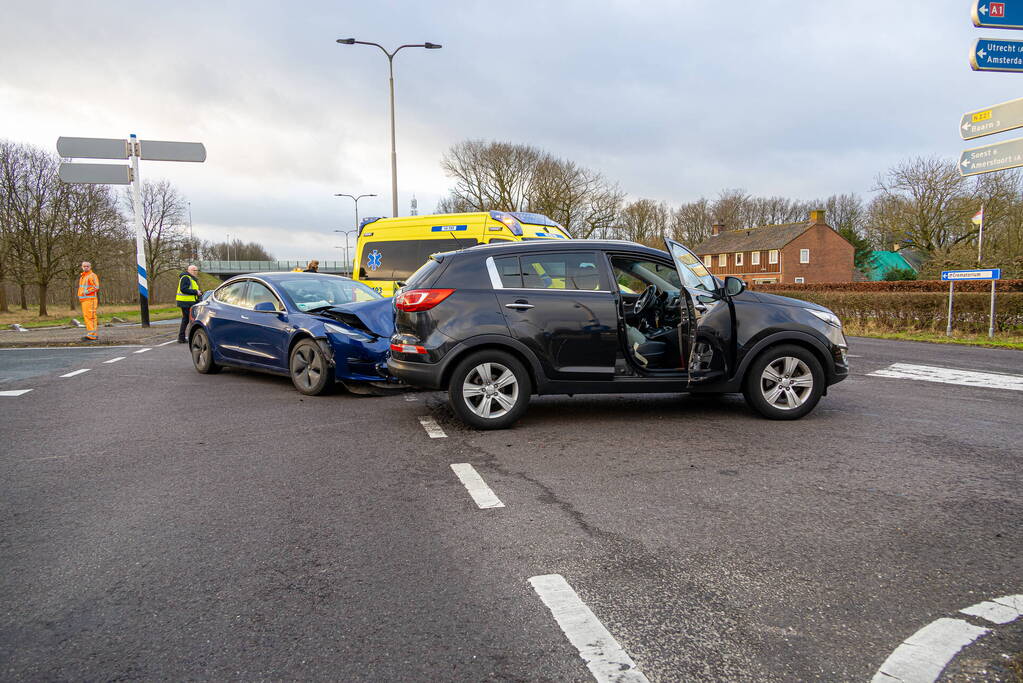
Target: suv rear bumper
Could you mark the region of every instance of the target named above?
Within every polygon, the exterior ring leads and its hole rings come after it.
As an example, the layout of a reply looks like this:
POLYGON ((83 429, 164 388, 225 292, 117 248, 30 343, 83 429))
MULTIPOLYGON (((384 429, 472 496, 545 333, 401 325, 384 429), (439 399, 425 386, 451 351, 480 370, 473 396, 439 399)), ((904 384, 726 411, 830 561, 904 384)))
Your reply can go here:
POLYGON ((440 363, 426 363, 402 361, 392 357, 388 359, 387 364, 388 371, 393 376, 412 386, 434 389, 440 389, 444 366, 440 363))

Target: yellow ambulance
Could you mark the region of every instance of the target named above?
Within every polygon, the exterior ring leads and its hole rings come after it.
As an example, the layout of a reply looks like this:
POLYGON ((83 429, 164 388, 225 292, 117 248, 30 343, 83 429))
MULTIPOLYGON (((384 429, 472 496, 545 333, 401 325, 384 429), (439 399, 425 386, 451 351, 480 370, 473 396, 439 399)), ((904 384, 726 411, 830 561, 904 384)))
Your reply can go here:
POLYGON ((539 213, 490 211, 483 212, 413 216, 393 218, 368 218, 361 222, 356 249, 353 278, 373 288, 384 296, 392 296, 397 288, 433 254, 491 242, 560 239, 570 239, 568 232, 556 222, 539 213))

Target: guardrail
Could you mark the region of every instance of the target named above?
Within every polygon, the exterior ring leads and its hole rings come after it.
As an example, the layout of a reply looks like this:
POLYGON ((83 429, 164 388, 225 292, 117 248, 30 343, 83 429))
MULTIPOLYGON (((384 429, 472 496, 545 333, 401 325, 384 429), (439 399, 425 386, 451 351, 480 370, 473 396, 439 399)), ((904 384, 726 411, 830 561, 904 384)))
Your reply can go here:
MULTIPOLYGON (((201 271, 215 275, 233 275, 257 272, 284 272, 293 270, 297 268, 304 270, 308 264, 308 260, 285 260, 263 261, 229 260, 231 261, 209 260, 195 263, 201 271)), ((351 274, 351 265, 344 261, 320 261, 318 271, 323 273, 342 274, 351 274)))

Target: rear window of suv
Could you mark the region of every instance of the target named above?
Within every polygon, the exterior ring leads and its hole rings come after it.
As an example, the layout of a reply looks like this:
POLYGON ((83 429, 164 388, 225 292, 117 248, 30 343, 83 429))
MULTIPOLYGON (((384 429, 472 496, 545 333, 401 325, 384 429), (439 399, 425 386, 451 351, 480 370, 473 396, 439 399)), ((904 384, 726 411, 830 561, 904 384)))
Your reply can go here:
POLYGON ((415 288, 432 276, 442 264, 436 260, 430 257, 423 265, 410 276, 405 285, 410 289, 415 288))

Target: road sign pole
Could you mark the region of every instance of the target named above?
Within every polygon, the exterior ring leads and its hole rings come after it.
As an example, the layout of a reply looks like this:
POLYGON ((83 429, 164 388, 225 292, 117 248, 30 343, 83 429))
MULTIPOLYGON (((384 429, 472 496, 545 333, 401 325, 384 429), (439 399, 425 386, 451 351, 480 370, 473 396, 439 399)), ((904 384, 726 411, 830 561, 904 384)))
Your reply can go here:
POLYGON ((946 336, 952 336, 952 323, 953 299, 954 281, 950 281, 949 284, 948 316, 946 331, 946 336))
POLYGON ((141 182, 139 170, 139 156, 138 141, 135 134, 131 134, 130 141, 130 154, 132 173, 131 191, 136 235, 136 253, 141 322, 142 327, 150 327, 149 305, 148 307, 149 292, 146 262, 143 217, 143 208, 141 194, 141 182))
POLYGON ((989 339, 994 337, 995 302, 995 298, 996 280, 992 280, 991 289, 990 311, 989 334, 989 339))

